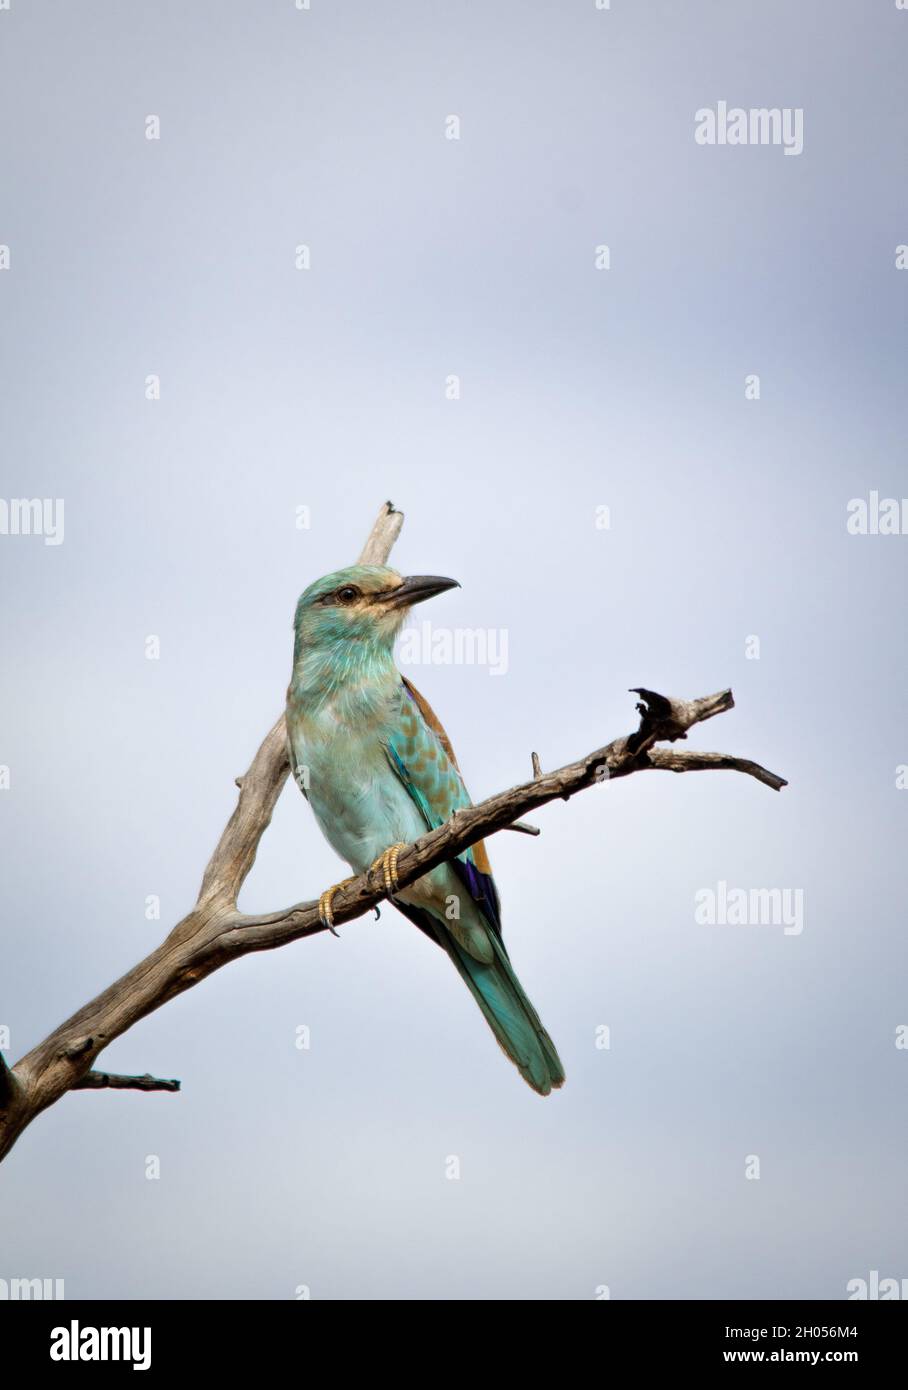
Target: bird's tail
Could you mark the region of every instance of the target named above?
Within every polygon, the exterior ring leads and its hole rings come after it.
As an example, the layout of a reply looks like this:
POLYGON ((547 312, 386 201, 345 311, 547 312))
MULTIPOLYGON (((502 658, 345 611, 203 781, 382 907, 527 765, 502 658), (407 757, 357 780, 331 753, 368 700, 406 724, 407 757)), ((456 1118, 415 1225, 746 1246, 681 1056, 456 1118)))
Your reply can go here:
POLYGON ((553 1043, 517 979, 503 944, 494 932, 487 933, 495 954, 490 964, 481 962, 465 951, 448 932, 444 930, 439 936, 475 999, 501 1047, 528 1084, 541 1095, 548 1095, 552 1089, 560 1087, 565 1079, 564 1069, 553 1043))

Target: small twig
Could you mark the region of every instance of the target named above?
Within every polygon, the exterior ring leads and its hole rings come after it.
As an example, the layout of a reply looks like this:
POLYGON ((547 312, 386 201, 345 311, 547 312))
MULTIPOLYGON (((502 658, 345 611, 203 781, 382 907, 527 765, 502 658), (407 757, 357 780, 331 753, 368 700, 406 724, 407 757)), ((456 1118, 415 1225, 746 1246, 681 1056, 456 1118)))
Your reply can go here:
POLYGON ((543 775, 540 761, 538 753, 533 751, 531 755, 532 763, 532 767, 534 779, 539 780, 543 775))
POLYGON ((181 1082, 176 1079, 160 1079, 147 1074, 136 1076, 113 1074, 95 1070, 90 1070, 71 1086, 73 1090, 90 1089, 125 1089, 149 1092, 180 1092, 181 1082))
POLYGON ((647 753, 648 763, 651 767, 680 773, 701 770, 733 770, 749 775, 777 792, 789 784, 787 780, 769 771, 751 760, 715 753, 656 748, 647 753))
POLYGON ((541 833, 540 828, 524 821, 517 821, 507 826, 501 828, 533 836, 539 836, 541 833))

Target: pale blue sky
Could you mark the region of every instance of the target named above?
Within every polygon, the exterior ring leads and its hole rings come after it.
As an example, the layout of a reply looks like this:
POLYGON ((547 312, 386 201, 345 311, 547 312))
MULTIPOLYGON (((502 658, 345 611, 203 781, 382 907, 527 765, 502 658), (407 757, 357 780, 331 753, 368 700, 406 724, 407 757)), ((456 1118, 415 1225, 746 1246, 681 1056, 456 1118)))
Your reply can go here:
MULTIPOLYGON (((564 1092, 542 1101, 519 1082, 444 957, 394 912, 225 969, 141 1024, 102 1055, 106 1068, 182 1077, 181 1095, 74 1094, 36 1121, 2 1167, 0 1277, 64 1277, 69 1296, 288 1298, 304 1283, 315 1298, 592 1298, 606 1284, 614 1297, 843 1297, 850 1278, 908 1275, 903 1205, 908 1053, 894 1043, 907 1018, 904 851, 908 796, 895 782, 908 757, 904 604, 908 537, 849 537, 845 506, 853 496, 906 494, 905 293, 894 250, 908 239, 905 90, 908 15, 884 0, 645 3, 335 3, 55 4, 17 0, 0 18, 0 239, 12 256, 0 279, 0 496, 65 498, 65 543, 0 535, 3 723, 0 727, 3 958, 0 1010, 16 1058, 152 947, 191 903, 207 856, 235 801, 234 782, 283 703, 296 595, 315 577, 354 558, 383 497, 407 512, 395 564, 462 582, 419 614, 443 625, 507 629, 508 674, 455 665, 411 671, 446 723, 475 798, 527 777, 533 748, 552 767, 634 727, 632 685, 692 696, 732 685, 738 708, 693 734, 690 743, 752 756, 791 779, 781 796, 732 774, 635 777, 539 811, 540 839, 501 835, 491 844, 512 958, 566 1065, 564 1092), (693 113, 715 103, 804 109, 804 149, 697 146, 693 113), (804 889, 805 930, 697 926, 694 894, 717 884, 804 889), (161 896, 162 922, 144 920, 146 895, 161 896), (761 375, 761 400, 744 400, 746 374, 761 375), (144 400, 147 374, 160 374, 161 401, 144 400), (298 244, 311 246, 311 271, 293 268, 298 244), (161 141, 144 139, 146 115, 160 116, 161 141), (461 116, 461 140, 443 138, 447 115, 461 116), (461 400, 444 399, 449 373, 462 378, 461 400), (160 635, 161 660, 144 659, 147 635, 160 635), (460 1156, 461 1181, 445 1180, 448 1154, 460 1156)), ((293 786, 284 793, 241 901, 262 911, 315 895, 344 873, 293 786)))

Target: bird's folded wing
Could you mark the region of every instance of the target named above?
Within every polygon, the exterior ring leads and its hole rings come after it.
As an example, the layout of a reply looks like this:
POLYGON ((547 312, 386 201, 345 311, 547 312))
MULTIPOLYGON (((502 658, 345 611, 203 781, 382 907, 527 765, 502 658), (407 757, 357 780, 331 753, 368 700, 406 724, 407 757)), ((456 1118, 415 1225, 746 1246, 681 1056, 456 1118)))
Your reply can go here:
MULTIPOLYGON (((432 829, 444 823, 455 810, 471 804, 448 736, 428 703, 406 678, 402 676, 402 694, 399 725, 390 738, 387 749, 390 763, 420 809, 428 828, 432 829)), ((450 862, 490 925, 500 935, 501 929, 499 900, 484 844, 480 840, 450 862)))

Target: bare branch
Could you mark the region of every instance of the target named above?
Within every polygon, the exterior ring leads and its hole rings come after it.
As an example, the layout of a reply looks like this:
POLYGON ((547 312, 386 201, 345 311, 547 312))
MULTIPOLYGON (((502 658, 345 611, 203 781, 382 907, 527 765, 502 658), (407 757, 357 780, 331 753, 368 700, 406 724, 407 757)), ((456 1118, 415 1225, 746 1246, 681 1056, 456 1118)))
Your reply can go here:
POLYGON ((404 514, 397 510, 389 500, 379 514, 359 558, 359 563, 380 565, 385 564, 403 525, 404 514))
POLYGON ((121 1075, 91 1070, 73 1084, 72 1090, 89 1089, 125 1089, 149 1092, 180 1092, 181 1082, 175 1079, 160 1079, 147 1074, 136 1076, 121 1075))
POLYGON ((237 780, 240 790, 237 805, 206 868, 199 896, 199 905, 220 902, 228 905, 235 902, 242 884, 252 868, 260 839, 270 823, 274 808, 289 773, 289 763, 285 722, 282 714, 262 742, 247 772, 237 780))
MULTIPOLYGON (((692 754, 650 749, 656 738, 683 739, 689 728, 733 707, 731 690, 692 701, 675 700, 641 689, 640 727, 634 734, 617 739, 580 760, 455 812, 443 825, 402 849, 396 863, 399 885, 403 888, 438 864, 457 855, 472 844, 514 824, 525 813, 559 798, 566 800, 589 787, 652 768, 680 771, 726 768, 747 773, 777 790, 788 783, 755 763, 721 754, 692 754)), ((274 914, 242 917, 218 939, 217 948, 232 955, 271 948, 326 930, 318 915, 318 903, 308 901, 274 914)), ((336 925, 361 915, 385 896, 380 873, 374 869, 339 888, 332 901, 332 913, 336 925)))
POLYGON ((733 770, 749 775, 776 791, 788 785, 787 780, 769 771, 753 761, 718 753, 682 751, 657 748, 648 753, 648 762, 650 767, 679 773, 683 772, 707 770, 733 770))

